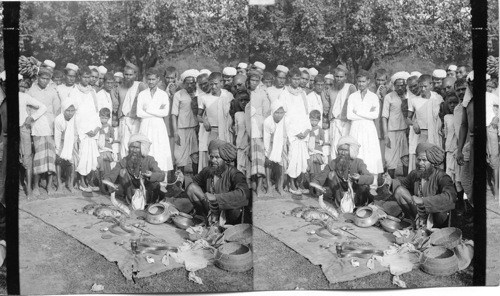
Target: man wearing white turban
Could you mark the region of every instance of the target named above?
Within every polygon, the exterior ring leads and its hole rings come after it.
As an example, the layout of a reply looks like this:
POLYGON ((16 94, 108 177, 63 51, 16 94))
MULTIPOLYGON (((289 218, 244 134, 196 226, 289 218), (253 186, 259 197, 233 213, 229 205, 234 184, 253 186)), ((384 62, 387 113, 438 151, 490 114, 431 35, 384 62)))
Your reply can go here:
POLYGON ((406 176, 408 172, 408 141, 406 135, 406 131, 408 127, 405 115, 403 112, 403 104, 408 104, 406 93, 407 87, 406 82, 410 75, 406 72, 397 72, 391 79, 395 90, 386 95, 383 102, 382 111, 382 128, 385 147, 385 159, 388 172, 394 179, 395 171, 399 164, 403 164, 403 174, 406 176))
POLYGON ((174 94, 171 114, 172 118, 175 145, 174 150, 175 163, 178 169, 184 172, 185 167, 190 163, 192 164, 192 170, 195 174, 197 170, 193 161, 193 154, 198 154, 198 142, 196 132, 196 128, 198 124, 196 116, 193 112, 192 103, 198 104, 195 100, 197 71, 189 70, 181 73, 181 79, 185 87, 174 94))
POLYGON ((110 191, 116 191, 115 196, 128 204, 131 204, 132 198, 136 190, 140 188, 141 184, 141 179, 143 180, 146 193, 145 200, 146 204, 152 204, 158 202, 160 196, 159 192, 160 184, 165 178, 165 172, 160 169, 154 157, 148 155, 151 144, 150 140, 144 134, 134 134, 129 137, 128 148, 129 154, 121 159, 111 171, 103 176, 103 181, 110 189, 110 191))
POLYGON ((331 160, 320 173, 316 174, 311 181, 311 185, 315 184, 319 187, 328 186, 329 190, 324 188, 322 193, 326 193, 326 197, 331 196, 336 207, 340 206, 342 198, 349 188, 348 182, 350 183, 354 192, 354 203, 356 207, 363 206, 374 200, 370 192, 370 186, 374 180, 374 176, 367 170, 367 166, 362 159, 357 158, 359 150, 359 144, 356 139, 350 136, 345 136, 338 140, 336 158, 331 160), (329 181, 326 186, 327 178, 329 181))

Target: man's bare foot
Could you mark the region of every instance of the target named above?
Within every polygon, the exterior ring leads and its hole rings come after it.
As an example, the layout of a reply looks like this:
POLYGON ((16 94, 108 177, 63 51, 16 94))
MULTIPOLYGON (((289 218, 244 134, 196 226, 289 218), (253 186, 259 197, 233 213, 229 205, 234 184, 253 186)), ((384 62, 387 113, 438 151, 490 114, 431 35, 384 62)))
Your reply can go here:
POLYGON ((33 189, 32 194, 34 197, 39 197, 41 195, 40 191, 38 187, 37 187, 33 189))
POLYGON ((50 195, 55 192, 55 190, 53 186, 51 185, 47 185, 46 189, 47 193, 47 195, 50 195))
POLYGON ((285 194, 285 190, 284 192, 283 188, 277 188, 277 191, 279 195, 284 196, 285 194))
POLYGON ((74 187, 71 185, 69 185, 65 188, 71 193, 75 192, 74 191, 74 187))

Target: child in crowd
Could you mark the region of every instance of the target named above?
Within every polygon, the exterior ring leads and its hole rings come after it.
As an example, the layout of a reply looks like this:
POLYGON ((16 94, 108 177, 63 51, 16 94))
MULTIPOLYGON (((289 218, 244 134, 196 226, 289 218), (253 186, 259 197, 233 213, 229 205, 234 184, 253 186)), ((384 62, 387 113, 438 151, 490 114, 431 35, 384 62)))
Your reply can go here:
POLYGON ((321 167, 324 163, 323 153, 324 135, 324 129, 320 128, 319 123, 321 119, 321 115, 320 111, 316 110, 312 110, 309 115, 310 122, 312 127, 309 135, 309 139, 308 148, 310 157, 308 160, 308 166, 309 180, 314 177, 314 174, 321 172, 321 167))
POLYGON ((242 172, 246 175, 247 167, 249 164, 250 140, 249 134, 247 132, 245 121, 245 113, 244 111, 246 106, 250 101, 250 96, 246 90, 242 90, 235 94, 235 99, 239 106, 239 111, 235 113, 235 129, 236 137, 237 157, 237 169, 242 172))
POLYGON ((115 130, 110 124, 111 111, 107 108, 103 108, 99 111, 99 115, 101 123, 101 128, 99 132, 98 144, 99 152, 100 156, 98 157, 99 183, 101 192, 105 193, 104 186, 101 181, 104 175, 111 171, 112 168, 117 160, 117 155, 113 153, 113 149, 112 145, 117 142, 116 139, 115 130))
POLYGON ((263 135, 264 145, 264 149, 266 160, 265 166, 266 168, 266 179, 269 190, 272 188, 271 184, 271 175, 274 168, 276 179, 276 189, 280 195, 284 195, 283 186, 285 173, 288 163, 286 155, 287 155, 286 135, 284 121, 285 111, 281 100, 275 100, 271 105, 271 115, 266 118, 264 122, 263 135))
POLYGON ((445 141, 446 163, 446 173, 451 177, 452 181, 456 184, 457 192, 461 192, 460 183, 456 181, 456 176, 457 172, 456 169, 458 165, 456 159, 456 154, 458 139, 454 126, 454 117, 453 113, 455 109, 459 102, 459 98, 457 97, 455 93, 449 93, 446 97, 447 104, 451 113, 444 116, 444 131, 445 141))

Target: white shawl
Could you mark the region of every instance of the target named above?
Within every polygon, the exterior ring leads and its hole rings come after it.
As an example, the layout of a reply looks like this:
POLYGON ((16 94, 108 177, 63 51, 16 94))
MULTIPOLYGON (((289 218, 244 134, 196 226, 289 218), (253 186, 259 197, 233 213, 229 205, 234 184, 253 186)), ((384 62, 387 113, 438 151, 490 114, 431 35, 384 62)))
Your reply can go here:
POLYGON ((264 143, 265 153, 269 160, 279 163, 282 158, 282 154, 284 143, 284 121, 283 117, 277 124, 273 118, 273 114, 280 108, 285 108, 280 100, 275 100, 271 105, 271 115, 266 118, 264 122, 264 143), (272 147, 270 147, 271 140, 270 138, 273 134, 272 143, 272 147))
POLYGON ((74 106, 76 109, 76 105, 72 99, 69 97, 64 100, 62 107, 62 113, 58 116, 62 116, 62 118, 65 122, 64 137, 63 147, 62 148, 59 156, 63 159, 71 161, 72 159, 73 151, 75 140, 75 115, 69 121, 65 121, 64 114, 64 113, 70 106, 74 106))
POLYGON ((335 118, 340 119, 340 116, 346 100, 347 100, 347 95, 349 91, 351 84, 347 83, 345 83, 344 87, 340 90, 334 102, 332 107, 331 112, 334 117, 335 118))
POLYGON ((138 86, 139 88, 140 82, 138 81, 134 81, 133 84, 128 90, 125 97, 124 101, 122 105, 122 113, 127 117, 129 113, 132 109, 135 98, 137 94, 138 86))

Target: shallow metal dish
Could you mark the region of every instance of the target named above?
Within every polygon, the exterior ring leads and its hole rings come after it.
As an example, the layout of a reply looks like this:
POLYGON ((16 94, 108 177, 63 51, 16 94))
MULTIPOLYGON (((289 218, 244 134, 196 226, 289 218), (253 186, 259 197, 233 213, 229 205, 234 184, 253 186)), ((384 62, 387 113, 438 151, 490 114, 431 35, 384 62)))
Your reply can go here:
POLYGON ((193 217, 187 214, 183 213, 178 213, 180 214, 173 217, 172 216, 172 220, 175 226, 184 230, 195 225, 194 220, 193 222, 193 217))
POLYGON ((403 229, 411 226, 411 222, 410 224, 409 222, 404 220, 400 222, 397 222, 393 220, 389 219, 382 219, 380 222, 381 225, 384 230, 388 232, 392 233, 398 230, 402 230, 403 229))

